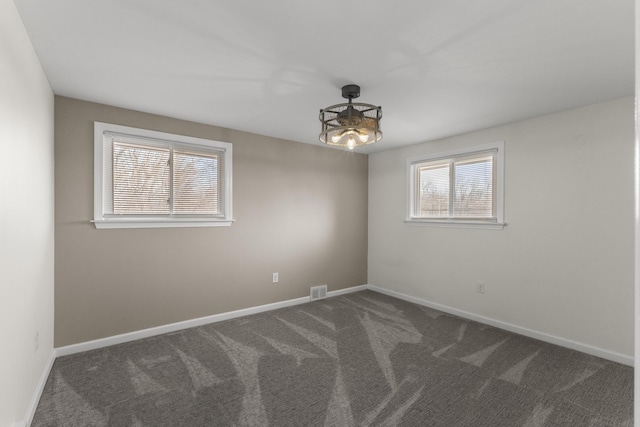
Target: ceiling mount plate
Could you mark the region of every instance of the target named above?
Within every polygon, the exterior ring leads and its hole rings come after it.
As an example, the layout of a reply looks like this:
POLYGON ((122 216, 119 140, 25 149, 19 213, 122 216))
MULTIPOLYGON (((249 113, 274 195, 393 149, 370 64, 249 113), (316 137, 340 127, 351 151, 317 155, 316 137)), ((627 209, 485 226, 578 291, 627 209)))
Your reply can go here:
POLYGON ((346 85, 342 87, 342 97, 346 99, 351 99, 358 98, 360 95, 360 86, 353 84, 349 84, 351 85, 346 85))

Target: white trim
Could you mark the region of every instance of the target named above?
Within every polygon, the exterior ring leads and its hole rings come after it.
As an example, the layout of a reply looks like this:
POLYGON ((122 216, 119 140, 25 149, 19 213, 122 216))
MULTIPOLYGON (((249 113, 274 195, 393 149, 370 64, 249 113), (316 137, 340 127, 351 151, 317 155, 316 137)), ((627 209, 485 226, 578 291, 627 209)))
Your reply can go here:
MULTIPOLYGON (((26 426, 31 423, 41 395, 54 362, 55 358, 110 346, 181 330, 249 315, 302 304, 310 302, 310 296, 298 298, 199 318, 113 336, 58 348, 54 350, 42 374, 30 404, 25 424, 17 424, 16 427, 26 426)), ((633 357, 530 329, 429 301, 377 286, 367 284, 328 292, 326 297, 334 297, 364 290, 369 290, 468 319, 543 341, 630 366, 634 365, 633 357)))
POLYGON ((501 223, 477 221, 453 221, 455 220, 447 221, 437 220, 415 219, 410 219, 405 221, 405 224, 411 226, 424 226, 440 228, 461 228, 476 229, 499 230, 503 230, 507 223, 501 223))
MULTIPOLYGON (((369 290, 428 307, 471 320, 550 343, 630 366, 634 365, 633 357, 553 335, 523 327, 451 307, 370 284, 368 284, 327 292, 327 297, 334 297, 364 290, 369 290)), ((55 357, 60 357, 159 335, 180 330, 273 310, 302 304, 310 302, 310 296, 298 298, 199 318, 146 329, 66 346, 55 349, 55 357)), ((47 382, 44 372, 42 381, 47 382)), ((52 359, 50 365, 54 364, 52 359)))
MULTIPOLYGON (((14 427, 24 427, 31 424, 39 401, 56 358, 159 335, 180 330, 273 310, 302 304, 310 302, 310 296, 298 298, 199 318, 113 336, 57 348, 53 350, 48 361, 43 370, 29 405, 25 421, 14 423, 14 427)), ((326 297, 335 297, 360 291, 369 290, 428 307, 471 320, 479 322, 536 339, 630 366, 634 365, 633 357, 544 333, 468 312, 377 286, 367 284, 328 292, 326 297)))
MULTIPOLYGON (((119 344, 172 332, 227 320, 240 317, 302 304, 310 302, 310 297, 308 296, 294 299, 222 313, 165 325, 131 332, 94 340, 57 348, 55 356, 60 357, 119 344)), ((358 286, 327 292, 327 297, 338 296, 367 289, 367 285, 358 286)))
POLYGON ((208 227, 229 226, 236 220, 212 220, 194 219, 186 220, 164 219, 141 219, 129 218, 125 219, 119 218, 111 218, 102 220, 91 220, 97 229, 133 228, 162 228, 181 227, 185 228, 192 227, 208 227))
MULTIPOLYGON (((640 0, 635 0, 635 86, 634 125, 635 123, 634 142, 634 355, 637 366, 640 366, 640 24, 640 0)), ((640 368, 634 371, 634 412, 635 426, 640 426, 640 368)))
POLYGON ((364 284, 366 285, 361 285, 342 289, 328 292, 327 293, 326 297, 334 297, 338 296, 352 293, 362 291, 369 289, 368 285, 364 284))
POLYGON ((172 332, 218 322, 244 316, 296 305, 305 303, 309 301, 309 297, 302 297, 300 298, 238 310, 203 317, 169 324, 112 336, 57 348, 58 356, 64 356, 97 349, 172 332))
POLYGON ((26 417, 24 422, 13 423, 15 427, 30 426, 32 422, 41 396, 43 392, 55 360, 57 356, 56 350, 53 349, 42 371, 28 407, 26 417))
POLYGON ((408 295, 395 291, 372 285, 367 285, 368 289, 400 299, 475 321, 529 337, 598 357, 620 363, 630 366, 634 366, 634 360, 633 356, 622 354, 586 344, 538 331, 516 325, 480 315, 457 309, 444 305, 408 295))

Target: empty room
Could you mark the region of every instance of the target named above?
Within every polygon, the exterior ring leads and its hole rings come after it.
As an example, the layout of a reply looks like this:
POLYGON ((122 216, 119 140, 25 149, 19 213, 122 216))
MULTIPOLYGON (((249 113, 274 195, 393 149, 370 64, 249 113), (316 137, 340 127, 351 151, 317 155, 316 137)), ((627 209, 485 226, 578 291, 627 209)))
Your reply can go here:
POLYGON ((635 1, 629 0, 474 0, 273 2, 0 0, 0 95, 3 165, 0 169, 0 261, 1 277, 0 426, 633 426, 636 301, 638 276, 635 1))

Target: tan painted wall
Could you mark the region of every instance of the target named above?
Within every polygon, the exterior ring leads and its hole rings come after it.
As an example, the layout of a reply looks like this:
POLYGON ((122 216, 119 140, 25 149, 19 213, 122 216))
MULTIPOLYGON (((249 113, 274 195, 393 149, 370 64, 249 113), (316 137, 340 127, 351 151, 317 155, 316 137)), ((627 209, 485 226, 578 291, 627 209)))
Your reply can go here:
POLYGON ((309 295, 309 287, 327 283, 329 291, 365 284, 367 280, 367 200, 368 158, 364 155, 272 138, 56 96, 55 111, 56 236, 55 273, 55 343, 57 347, 190 319, 309 295), (233 143, 234 224, 230 227, 203 228, 98 230, 89 222, 93 216, 93 120, 233 143), (279 272, 280 283, 272 284, 272 272, 279 272))
POLYGON ((633 355, 634 306, 634 193, 634 98, 617 100, 372 155, 369 159, 369 283, 450 307, 626 356, 633 355), (405 226, 406 158, 505 140, 505 218, 507 225, 503 231, 405 226), (486 294, 476 293, 476 282, 486 283, 486 294))
POLYGON ((17 426, 27 422, 36 390, 53 356, 54 244, 54 96, 13 1, 0 0, 0 145, 2 152, 0 171, 0 340, 2 347, 0 354, 0 426, 17 426))

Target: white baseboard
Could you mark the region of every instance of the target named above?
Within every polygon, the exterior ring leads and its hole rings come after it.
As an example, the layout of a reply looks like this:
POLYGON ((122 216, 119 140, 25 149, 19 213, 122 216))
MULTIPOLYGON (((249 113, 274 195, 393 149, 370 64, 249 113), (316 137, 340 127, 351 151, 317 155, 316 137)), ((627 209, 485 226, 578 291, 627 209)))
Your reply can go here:
MULTIPOLYGON (((310 302, 310 297, 301 297, 299 298, 223 313, 160 326, 113 336, 57 348, 56 353, 57 357, 69 355, 150 337, 176 331, 245 316, 310 302)), ((367 289, 367 284, 334 291, 327 292, 327 297, 338 296, 367 289)))
MULTIPOLYGON (((53 349, 51 354, 42 372, 28 408, 27 416, 24 422, 14 423, 14 427, 25 427, 31 424, 39 401, 56 358, 60 357, 158 335, 226 320, 306 303, 311 301, 308 296, 294 299, 223 313, 118 335, 53 349)), ((334 297, 364 290, 370 290, 468 319, 561 346, 630 366, 635 365, 633 357, 544 333, 468 312, 373 285, 368 284, 327 292, 327 297, 334 297)))
POLYGON ((333 297, 347 294, 365 290, 369 288, 369 286, 365 284, 366 285, 361 285, 343 289, 332 291, 327 292, 327 297, 333 297))
POLYGON ((441 311, 502 329, 522 335, 557 345, 616 362, 630 366, 634 366, 634 357, 611 351, 549 334, 472 313, 404 294, 399 292, 372 285, 367 285, 366 288, 380 293, 441 311))
MULTIPOLYGON (((368 289, 377 292, 438 310, 461 317, 561 346, 630 366, 634 366, 634 357, 626 355, 534 330, 433 302, 377 286, 367 284, 328 292, 326 297, 334 297, 368 289)), ((55 355, 51 360, 47 371, 47 375, 55 358, 123 343, 176 331, 231 319, 239 317, 306 303, 311 300, 308 296, 294 299, 208 316, 132 332, 62 347, 55 349, 55 355)), ((46 375, 42 381, 46 382, 46 375)), ((35 406, 39 400, 35 399, 35 406)))
POLYGON ((42 371, 35 389, 28 407, 26 416, 23 422, 14 423, 14 427, 23 427, 30 426, 31 424, 41 396, 49 376, 56 357, 56 352, 53 348, 42 371))

